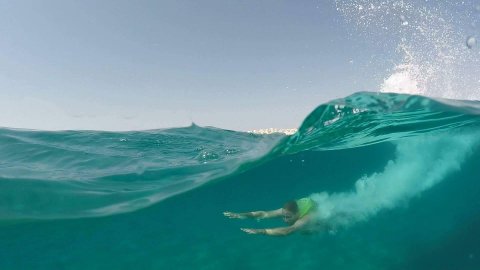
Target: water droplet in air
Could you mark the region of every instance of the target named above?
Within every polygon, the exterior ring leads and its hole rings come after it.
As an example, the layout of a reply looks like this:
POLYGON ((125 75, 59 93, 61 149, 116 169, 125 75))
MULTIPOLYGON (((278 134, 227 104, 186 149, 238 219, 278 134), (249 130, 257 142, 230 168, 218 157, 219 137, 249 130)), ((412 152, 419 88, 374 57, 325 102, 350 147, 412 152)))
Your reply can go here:
POLYGON ((477 41, 476 41, 475 37, 471 36, 469 36, 466 41, 466 44, 469 49, 471 49, 475 46, 477 41))
POLYGON ((400 19, 402 23, 402 25, 406 26, 407 24, 408 26, 408 22, 405 16, 404 15, 400 15, 400 19))

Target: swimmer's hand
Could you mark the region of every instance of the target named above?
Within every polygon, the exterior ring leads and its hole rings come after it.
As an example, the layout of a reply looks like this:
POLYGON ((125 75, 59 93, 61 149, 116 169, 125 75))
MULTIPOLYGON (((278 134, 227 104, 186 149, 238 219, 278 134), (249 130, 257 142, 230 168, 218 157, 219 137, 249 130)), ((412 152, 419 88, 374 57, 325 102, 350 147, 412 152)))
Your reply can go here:
POLYGON ((226 217, 233 219, 245 219, 248 217, 242 213, 238 213, 230 212, 226 211, 228 212, 223 212, 223 215, 226 217))
POLYGON ((266 229, 253 229, 245 228, 241 228, 241 230, 248 234, 266 234, 266 229))

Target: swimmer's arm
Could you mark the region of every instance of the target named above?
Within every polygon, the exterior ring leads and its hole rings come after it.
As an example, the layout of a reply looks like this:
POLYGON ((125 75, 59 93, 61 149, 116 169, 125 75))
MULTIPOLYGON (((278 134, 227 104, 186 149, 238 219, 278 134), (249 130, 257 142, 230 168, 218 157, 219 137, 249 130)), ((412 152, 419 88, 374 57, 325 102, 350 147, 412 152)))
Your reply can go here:
POLYGON ((228 212, 223 212, 224 216, 231 218, 237 218, 241 219, 250 218, 263 219, 268 218, 277 217, 282 215, 282 208, 279 209, 270 211, 256 211, 240 213, 228 212))
POLYGON ((241 228, 241 230, 249 234, 262 234, 274 236, 285 236, 297 231, 302 228, 307 224, 308 220, 308 219, 304 218, 299 220, 292 225, 287 227, 272 228, 262 229, 253 229, 241 228))

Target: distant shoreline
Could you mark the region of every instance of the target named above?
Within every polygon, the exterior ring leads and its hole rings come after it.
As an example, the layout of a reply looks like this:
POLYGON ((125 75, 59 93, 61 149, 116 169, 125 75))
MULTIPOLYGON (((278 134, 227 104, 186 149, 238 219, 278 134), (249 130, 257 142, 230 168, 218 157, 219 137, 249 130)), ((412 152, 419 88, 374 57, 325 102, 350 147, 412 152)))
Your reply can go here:
POLYGON ((268 134, 281 133, 287 135, 292 135, 296 133, 298 129, 293 128, 287 129, 271 128, 267 128, 269 129, 261 129, 248 131, 249 133, 258 134, 268 134))

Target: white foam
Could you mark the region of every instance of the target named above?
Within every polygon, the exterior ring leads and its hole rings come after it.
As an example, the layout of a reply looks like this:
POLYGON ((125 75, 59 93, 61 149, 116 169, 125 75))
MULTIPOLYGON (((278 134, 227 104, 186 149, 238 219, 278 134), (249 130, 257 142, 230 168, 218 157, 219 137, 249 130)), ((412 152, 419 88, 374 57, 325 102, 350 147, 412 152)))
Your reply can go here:
POLYGON ((417 74, 418 70, 418 67, 411 64, 401 64, 395 68, 395 72, 385 79, 381 87, 381 92, 389 93, 390 92, 396 93, 411 94, 424 94, 425 90, 420 88, 415 78, 414 74, 417 74))
POLYGON ((310 196, 319 204, 318 219, 334 227, 351 225, 357 222, 364 221, 372 217, 381 211, 394 208, 405 203, 441 182, 454 172, 458 171, 477 143, 478 134, 439 137, 431 135, 404 140, 396 143, 396 158, 389 161, 382 171, 360 177, 356 182, 353 190, 346 192, 329 194, 324 192, 310 196))

